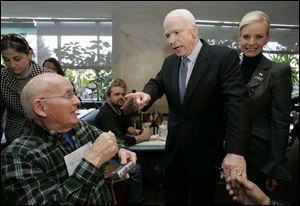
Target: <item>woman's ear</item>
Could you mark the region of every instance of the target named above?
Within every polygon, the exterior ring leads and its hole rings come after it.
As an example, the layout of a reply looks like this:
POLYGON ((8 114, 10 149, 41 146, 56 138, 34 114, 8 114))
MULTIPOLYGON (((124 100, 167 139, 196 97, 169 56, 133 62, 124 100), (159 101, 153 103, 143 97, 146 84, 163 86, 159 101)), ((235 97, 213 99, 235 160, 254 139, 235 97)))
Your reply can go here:
POLYGON ((47 115, 46 111, 45 110, 44 106, 41 100, 40 99, 36 99, 35 101, 34 99, 33 106, 33 112, 37 115, 42 117, 46 117, 47 115))
POLYGON ((241 43, 241 38, 240 34, 237 38, 238 44, 240 47, 241 43))
POLYGON ((264 44, 265 45, 269 42, 270 38, 270 36, 271 35, 267 34, 267 37, 264 44))
POLYGON ((33 55, 33 51, 31 50, 30 50, 27 55, 28 57, 28 59, 32 60, 33 55))

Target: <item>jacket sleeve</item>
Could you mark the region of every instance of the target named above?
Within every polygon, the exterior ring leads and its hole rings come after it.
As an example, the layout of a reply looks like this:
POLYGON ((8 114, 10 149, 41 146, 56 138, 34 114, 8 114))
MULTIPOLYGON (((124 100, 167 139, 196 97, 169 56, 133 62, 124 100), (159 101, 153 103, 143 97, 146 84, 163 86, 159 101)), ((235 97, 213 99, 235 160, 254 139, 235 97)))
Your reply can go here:
POLYGON ((238 55, 237 55, 236 51, 232 50, 223 58, 225 58, 224 62, 222 66, 223 69, 220 74, 221 90, 223 94, 225 106, 226 118, 226 132, 225 136, 226 140, 226 152, 240 155, 244 155, 250 134, 250 112, 248 111, 249 107, 248 105, 250 102, 247 96, 247 91, 246 86, 242 82, 242 78, 238 55))
POLYGON ((285 156, 288 140, 289 135, 290 113, 292 104, 291 99, 292 84, 291 79, 291 68, 287 65, 280 64, 276 64, 271 75, 271 81, 270 83, 272 99, 271 104, 271 122, 270 151, 270 161, 262 168, 262 172, 266 173, 267 175, 275 178, 281 180, 291 180, 291 176, 288 171, 286 165, 286 160, 285 156))

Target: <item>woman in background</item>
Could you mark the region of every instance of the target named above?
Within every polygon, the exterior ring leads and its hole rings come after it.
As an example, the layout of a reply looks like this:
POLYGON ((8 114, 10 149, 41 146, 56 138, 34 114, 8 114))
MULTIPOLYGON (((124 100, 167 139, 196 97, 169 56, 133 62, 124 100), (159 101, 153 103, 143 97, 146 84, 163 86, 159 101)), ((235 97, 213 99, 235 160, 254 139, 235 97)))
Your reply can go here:
POLYGON ((56 71, 56 73, 61 75, 64 76, 65 76, 65 74, 60 63, 56 59, 51 57, 52 58, 45 59, 42 64, 42 66, 52 70, 56 71))
MULTIPOLYGON (((66 76, 64 71, 63 70, 61 65, 57 59, 50 57, 52 58, 45 59, 42 64, 42 66, 52 70, 54 71, 58 74, 64 76, 66 76)), ((76 95, 80 101, 81 103, 82 101, 82 100, 78 95, 74 84, 71 81, 71 83, 73 86, 73 91, 76 95)))
POLYGON ((244 16, 240 23, 238 33, 238 42, 243 55, 241 67, 244 81, 247 85, 249 94, 251 101, 252 126, 248 149, 246 154, 247 168, 247 178, 255 183, 266 192, 274 190, 278 185, 280 181, 287 181, 292 178, 287 169, 285 156, 289 133, 290 116, 291 106, 291 93, 292 89, 291 74, 291 69, 289 65, 285 64, 276 63, 266 58, 262 53, 263 48, 268 42, 270 38, 269 32, 270 28, 270 21, 268 16, 262 11, 251 11, 244 16))
POLYGON ((4 114, 5 110, 7 111, 5 119, 6 119, 6 122, 4 130, 7 145, 17 138, 24 132, 29 132, 31 125, 31 120, 27 119, 27 118, 23 109, 20 102, 20 95, 23 88, 28 81, 33 77, 46 72, 50 72, 52 71, 41 67, 36 63, 32 60, 33 52, 27 41, 20 35, 13 33, 1 35, 1 54, 5 64, 5 67, 1 68, 1 121, 4 114))

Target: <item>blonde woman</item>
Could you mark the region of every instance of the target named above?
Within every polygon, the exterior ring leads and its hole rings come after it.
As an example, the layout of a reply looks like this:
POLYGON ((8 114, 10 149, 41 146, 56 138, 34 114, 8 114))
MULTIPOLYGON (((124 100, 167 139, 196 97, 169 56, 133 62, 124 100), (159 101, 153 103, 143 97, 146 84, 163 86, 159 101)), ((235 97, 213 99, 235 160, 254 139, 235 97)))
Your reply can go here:
POLYGON ((270 19, 263 11, 251 11, 244 16, 240 23, 238 31, 238 41, 243 57, 241 67, 243 79, 247 85, 249 96, 251 100, 251 109, 252 123, 251 136, 246 154, 247 168, 247 177, 265 191, 273 191, 278 185, 280 181, 286 181, 292 179, 286 166, 285 154, 289 132, 289 124, 291 104, 291 92, 292 88, 291 77, 291 69, 289 65, 276 63, 266 58, 262 53, 264 47, 270 39, 270 19))

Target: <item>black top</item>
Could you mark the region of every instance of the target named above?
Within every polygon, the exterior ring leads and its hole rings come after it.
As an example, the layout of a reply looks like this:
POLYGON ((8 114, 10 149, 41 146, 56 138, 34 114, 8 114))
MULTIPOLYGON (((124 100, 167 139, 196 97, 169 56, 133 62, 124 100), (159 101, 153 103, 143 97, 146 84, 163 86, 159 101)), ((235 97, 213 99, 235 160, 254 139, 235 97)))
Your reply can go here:
POLYGON ((133 124, 130 116, 126 115, 120 110, 108 102, 105 102, 103 106, 101 108, 95 120, 95 126, 99 128, 105 132, 112 131, 116 136, 118 138, 122 140, 125 140, 125 143, 129 146, 136 144, 136 140, 133 135, 128 134, 127 131, 128 127, 133 126, 133 124))
POLYGON ((244 83, 248 83, 252 76, 254 72, 257 67, 257 66, 261 59, 262 55, 262 53, 261 53, 254 57, 248 57, 244 55, 243 56, 243 60, 241 66, 242 73, 243 77, 243 80, 246 82, 244 83))

